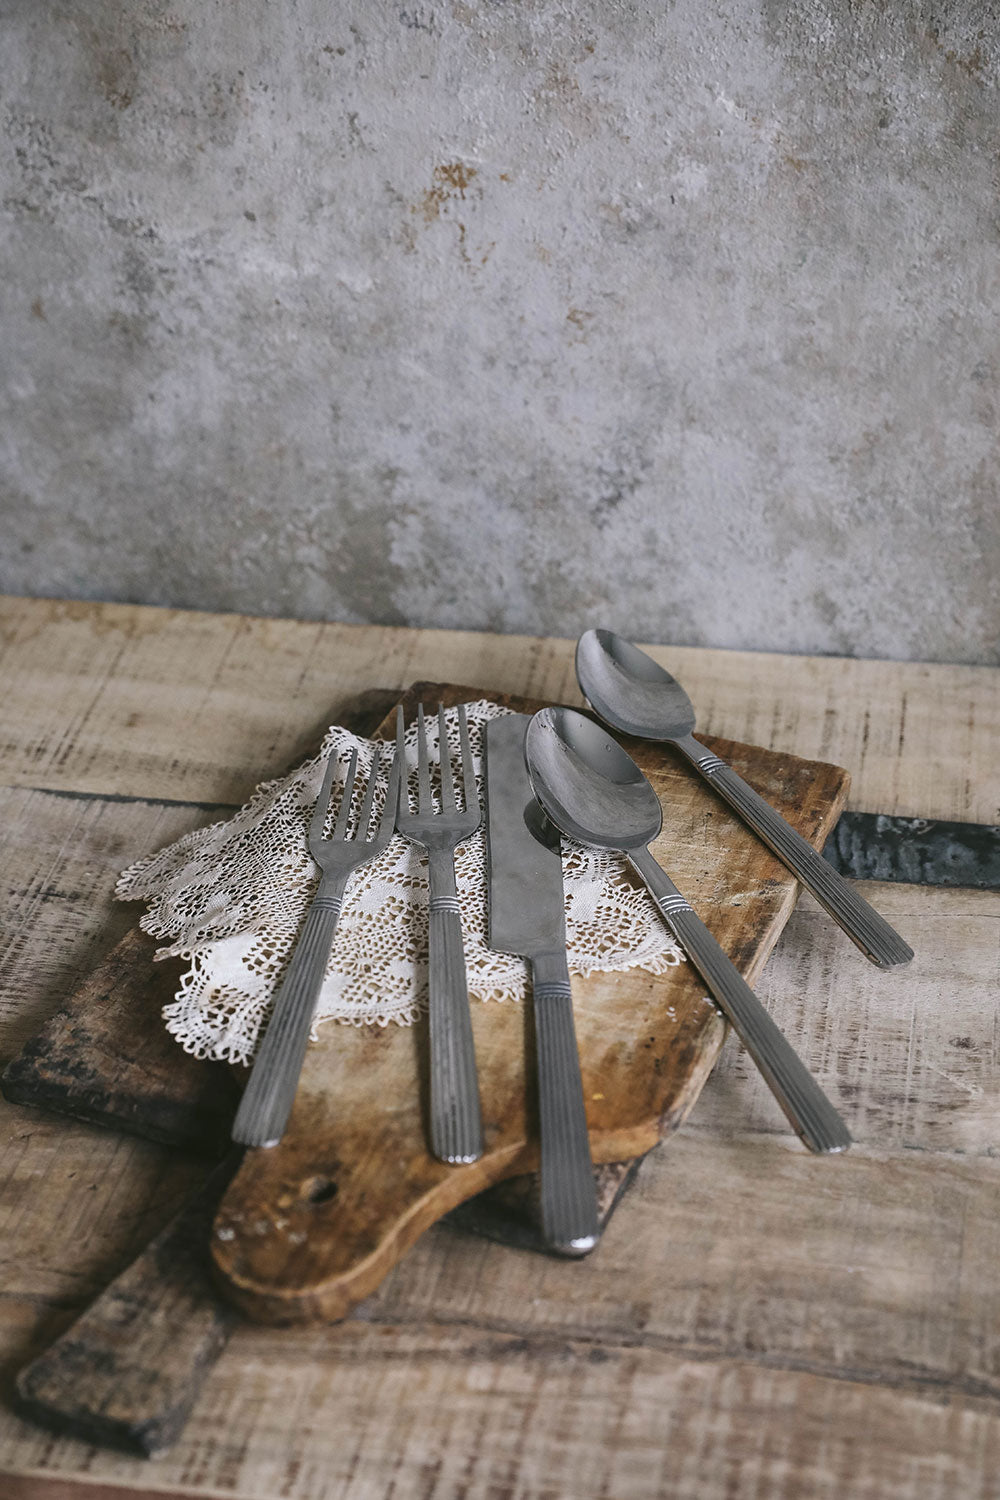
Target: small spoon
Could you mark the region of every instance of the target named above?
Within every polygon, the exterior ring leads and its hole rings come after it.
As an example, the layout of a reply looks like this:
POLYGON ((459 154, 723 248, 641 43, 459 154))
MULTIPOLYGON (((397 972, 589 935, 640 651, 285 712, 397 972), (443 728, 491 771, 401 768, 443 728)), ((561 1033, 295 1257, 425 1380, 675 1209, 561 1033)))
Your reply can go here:
POLYGON ((791 1124, 809 1149, 819 1153, 846 1151, 852 1140, 842 1119, 728 957, 646 847, 660 833, 662 814, 658 796, 638 766, 600 726, 570 708, 547 708, 533 715, 526 734, 525 755, 534 794, 546 814, 559 830, 580 843, 621 851, 644 881, 664 920, 694 963, 755 1062, 791 1124))
POLYGON ((575 670, 582 691, 599 717, 614 729, 639 738, 672 743, 788 867, 871 961, 886 968, 902 965, 913 959, 913 950, 887 922, 834 870, 832 866, 726 763, 708 751, 692 734, 695 723, 694 708, 680 684, 645 653, 613 632, 591 628, 578 639, 575 670))

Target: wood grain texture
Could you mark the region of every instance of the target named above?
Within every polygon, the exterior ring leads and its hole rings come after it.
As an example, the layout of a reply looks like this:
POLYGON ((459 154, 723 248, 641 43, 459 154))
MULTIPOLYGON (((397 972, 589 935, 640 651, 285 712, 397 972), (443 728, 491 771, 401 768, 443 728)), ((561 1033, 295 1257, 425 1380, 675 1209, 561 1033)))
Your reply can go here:
POLYGON ((237 1163, 235 1152, 222 1162, 176 1217, 46 1352, 19 1372, 16 1383, 18 1406, 28 1417, 61 1431, 152 1457, 167 1450, 178 1437, 198 1395, 204 1373, 214 1365, 233 1327, 236 1315, 209 1294, 206 1244, 219 1196, 237 1163))
POLYGON ((135 909, 114 901, 114 885, 123 867, 141 855, 213 820, 230 815, 230 810, 158 802, 152 799, 121 799, 0 785, 0 857, 5 873, 0 930, 0 1064, 7 1062, 51 1017, 111 949, 135 924, 135 909))
POLYGON ((0 1080, 6 1100, 37 1106, 211 1155, 221 1153, 226 1145, 240 1089, 228 1069, 198 1060, 181 1050, 162 1024, 161 1009, 173 999, 183 966, 178 962, 155 964, 152 941, 136 929, 123 937, 64 1005, 8 1065, 0 1080))
MULTIPOLYGON (((443 1165, 427 1151, 427 1029, 324 1027, 307 1053, 288 1127, 278 1147, 248 1152, 219 1208, 211 1249, 220 1286, 249 1317, 266 1321, 301 1322, 339 1319, 372 1290, 432 1222, 495 1182, 533 1170, 538 1156, 531 1007, 473 1005, 472 1014, 486 1147, 480 1160, 464 1166, 443 1165)), ((685 1118, 706 1079, 725 1035, 725 1025, 694 970, 686 963, 658 977, 638 969, 573 979, 573 1003, 592 1156, 596 1162, 619 1162, 645 1153, 685 1118)), ((664 826, 653 848, 736 965, 751 979, 759 972, 794 904, 798 885, 782 865, 678 757, 665 748, 633 740, 627 746, 647 772, 664 806, 664 826)), ((709 743, 722 755, 820 848, 843 806, 848 778, 842 770, 727 742, 709 743)), ((420 701, 450 704, 480 697, 482 690, 438 683, 415 684, 403 701, 408 722, 420 701)), ((529 713, 541 704, 504 695, 505 705, 529 713)))
MULTIPOLYGON (((239 805, 261 778, 278 775, 317 741, 321 727, 340 718, 342 707, 364 690, 429 679, 488 684, 497 690, 579 706, 572 641, 465 632, 319 624, 133 606, 0 597, 0 675, 4 684, 4 781, 16 785, 239 805)), ((992 749, 1000 735, 1000 674, 993 668, 865 661, 653 645, 645 648, 679 678, 695 705, 699 731, 848 767, 852 777, 851 806, 861 810, 989 823, 1000 823, 1000 766, 992 749)))
MULTIPOLYGON (((414 1494, 425 1500, 552 1500, 569 1492, 589 1500, 994 1500, 1000 1456, 995 1330, 998 1326, 996 1087, 1000 1061, 1000 894, 897 885, 861 888, 917 948, 915 963, 897 974, 879 974, 804 896, 756 985, 772 1015, 849 1118, 858 1145, 839 1162, 817 1162, 799 1149, 731 1037, 682 1131, 648 1156, 596 1253, 580 1264, 557 1263, 434 1225, 346 1322, 316 1329, 240 1326, 231 1337, 176 1446, 153 1464, 43 1431, 12 1411, 13 1372, 47 1345, 178 1209, 205 1166, 166 1148, 0 1102, 0 1493, 12 1500, 206 1500, 370 1500, 414 1494)), ((0 1055, 8 1059, 134 920, 109 894, 116 869, 150 847, 150 816, 173 819, 159 843, 194 826, 234 766, 237 802, 262 775, 281 771, 300 708, 319 728, 332 695, 376 681, 389 684, 438 673, 575 703, 571 643, 324 627, 333 648, 312 668, 309 648, 321 628, 284 622, 255 636, 265 707, 235 701, 255 694, 254 657, 233 618, 7 599, 0 676, 6 712, 0 759, 7 836, 1 931, 0 1055), (100 713, 71 732, 104 680, 112 683, 116 733, 104 735, 100 713), (243 663, 218 700, 211 685, 227 646, 243 663), (196 690, 173 688, 178 648, 196 690), (138 615, 145 631, 141 656, 123 638, 138 615), (73 796, 33 793, 51 777, 73 796), (148 807, 115 800, 129 785, 148 807), (186 807, 155 803, 167 786, 186 807), (69 854, 73 879, 52 876, 69 854)), ((689 689, 707 730, 851 767, 852 805, 889 812, 997 822, 999 672, 656 648, 689 689)))

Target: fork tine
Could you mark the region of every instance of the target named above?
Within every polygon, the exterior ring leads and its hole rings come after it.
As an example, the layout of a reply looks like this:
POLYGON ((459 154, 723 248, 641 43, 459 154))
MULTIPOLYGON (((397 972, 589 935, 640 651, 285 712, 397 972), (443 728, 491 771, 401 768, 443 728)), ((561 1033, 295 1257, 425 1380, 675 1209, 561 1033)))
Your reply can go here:
POLYGON ((428 813, 432 811, 432 801, 425 719, 422 704, 418 704, 418 813, 428 813))
POLYGON ((337 759, 332 750, 327 761, 320 792, 315 805, 310 825, 308 840, 310 848, 322 839, 327 814, 332 793, 332 785, 337 765, 337 759))
POLYGON ((479 806, 479 801, 474 772, 465 705, 460 703, 458 711, 463 783, 463 792, 466 813, 479 806))
POLYGON ((357 827, 357 837, 362 840, 368 840, 370 836, 369 825, 371 818, 375 789, 382 752, 382 746, 378 743, 376 750, 363 803, 359 815, 357 827))
POLYGON ((358 754, 356 748, 352 753, 341 802, 332 836, 335 839, 341 839, 345 837, 356 772, 358 754))
POLYGON ((394 770, 399 769, 401 780, 400 801, 404 810, 408 812, 409 803, 408 777, 405 769, 406 765, 404 743, 404 723, 402 706, 398 704, 396 712, 396 752, 394 760, 394 770))
POLYGON ((438 714, 439 750, 441 777, 441 812, 452 812, 457 810, 455 791, 450 759, 450 749, 448 740, 444 706, 439 703, 438 714))
POLYGON ((378 827, 377 838, 383 839, 391 835, 396 821, 400 793, 402 760, 398 752, 393 759, 389 777, 386 799, 378 827))

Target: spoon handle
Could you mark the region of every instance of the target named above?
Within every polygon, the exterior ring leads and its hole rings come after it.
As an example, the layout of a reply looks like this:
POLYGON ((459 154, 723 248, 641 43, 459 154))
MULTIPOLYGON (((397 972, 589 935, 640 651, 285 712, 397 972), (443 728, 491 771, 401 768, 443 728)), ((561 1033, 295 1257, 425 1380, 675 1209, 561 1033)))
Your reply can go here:
POLYGON ((628 859, 644 881, 667 924, 693 962, 749 1052, 793 1128, 810 1150, 819 1153, 843 1151, 851 1145, 851 1137, 842 1119, 729 958, 646 848, 629 852, 628 859))
POLYGON ((913 959, 913 951, 897 932, 836 872, 830 864, 730 767, 692 736, 688 735, 672 741, 679 750, 798 878, 871 961, 886 968, 902 965, 913 959))
POLYGON ((540 1192, 543 1235, 549 1247, 565 1255, 582 1256, 594 1248, 599 1237, 598 1212, 566 955, 564 951, 537 956, 533 961, 533 1002, 536 1038, 540 1150, 540 1192))

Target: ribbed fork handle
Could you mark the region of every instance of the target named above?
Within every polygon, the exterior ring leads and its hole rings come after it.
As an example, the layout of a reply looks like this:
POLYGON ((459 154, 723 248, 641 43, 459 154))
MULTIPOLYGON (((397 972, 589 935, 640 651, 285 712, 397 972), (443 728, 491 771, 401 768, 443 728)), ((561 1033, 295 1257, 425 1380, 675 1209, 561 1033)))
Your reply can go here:
POLYGON ((672 741, 682 753, 799 879, 872 962, 887 968, 905 964, 913 958, 913 951, 897 932, 835 871, 831 865, 731 768, 691 735, 672 741))
POLYGON ((550 1247, 566 1255, 581 1256, 593 1249, 599 1238, 598 1212, 569 979, 564 952, 534 962, 533 1002, 536 1039, 540 1144, 540 1192, 543 1236, 550 1247))
POLYGON ((276 996, 271 1017, 235 1118, 232 1134, 233 1141, 247 1146, 272 1147, 280 1141, 290 1115, 309 1038, 314 1011, 336 929, 347 880, 345 876, 325 874, 309 910, 282 985, 276 996))
POLYGON ((454 1164, 478 1160, 484 1149, 481 1110, 461 926, 454 874, 454 860, 452 851, 436 851, 429 855, 429 952, 428 959, 430 1070, 430 1145, 434 1157, 454 1164))
POLYGON ((630 862, 641 876, 663 916, 737 1032, 795 1131, 812 1151, 819 1153, 842 1151, 850 1146, 851 1138, 846 1125, 734 965, 647 849, 630 853, 630 862))

